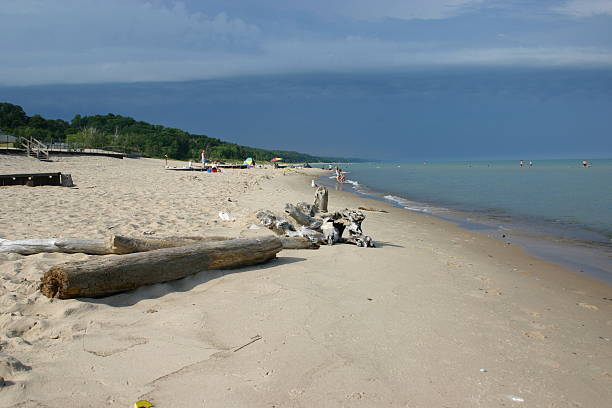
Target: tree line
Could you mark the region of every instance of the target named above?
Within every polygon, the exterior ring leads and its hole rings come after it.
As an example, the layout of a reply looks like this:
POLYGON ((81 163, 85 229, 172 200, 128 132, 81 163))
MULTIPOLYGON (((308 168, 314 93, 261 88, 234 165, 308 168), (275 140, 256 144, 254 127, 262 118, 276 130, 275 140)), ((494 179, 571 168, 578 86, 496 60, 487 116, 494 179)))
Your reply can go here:
POLYGON ((275 157, 281 157, 287 162, 334 162, 365 161, 361 159, 334 157, 321 157, 292 151, 270 150, 244 146, 203 135, 192 134, 183 130, 148 123, 124 116, 112 114, 87 116, 75 115, 70 122, 60 119, 46 119, 39 115, 28 116, 21 106, 8 103, 0 103, 0 131, 16 136, 33 137, 45 143, 58 142, 81 148, 98 148, 140 154, 144 156, 160 158, 166 157, 182 160, 197 159, 201 150, 206 149, 208 158, 215 160, 243 160, 247 157, 252 157, 259 161, 267 161, 275 157))

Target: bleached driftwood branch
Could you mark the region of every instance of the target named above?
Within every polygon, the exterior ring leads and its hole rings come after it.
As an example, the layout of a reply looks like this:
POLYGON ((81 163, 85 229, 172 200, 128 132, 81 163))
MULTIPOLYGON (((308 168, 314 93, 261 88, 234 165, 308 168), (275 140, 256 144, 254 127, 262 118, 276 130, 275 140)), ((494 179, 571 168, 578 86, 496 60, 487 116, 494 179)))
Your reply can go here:
MULTIPOLYGON (((115 235, 105 239, 57 238, 30 239, 24 240, 8 240, 0 239, 0 253, 16 253, 24 255, 30 255, 40 253, 81 253, 95 255, 128 254, 132 253, 145 252, 158 249, 178 247, 198 243, 223 241, 235 238, 221 236, 167 237, 156 237, 138 238, 115 235)), ((299 239, 302 235, 296 233, 296 239, 283 239, 283 247, 287 249, 314 249, 314 245, 303 242, 299 239)))
POLYGON ((337 242, 351 243, 361 247, 375 247, 374 243, 371 237, 363 234, 361 225, 366 216, 361 211, 345 209, 341 212, 328 213, 324 218, 325 223, 322 228, 324 232, 326 242, 330 245, 337 242), (345 238, 342 237, 345 230, 347 231, 349 236, 345 238))
POLYGON ((100 239, 65 238, 45 238, 35 239, 13 240, 0 239, 0 253, 6 253, 10 252, 25 255, 29 255, 39 253, 82 253, 94 255, 123 254, 148 251, 158 249, 182 246, 199 242, 212 242, 230 239, 226 237, 176 237, 154 238, 133 238, 115 235, 108 238, 100 239))
POLYGON ((320 229, 323 222, 323 220, 317 219, 305 213, 297 207, 291 204, 287 203, 285 207, 285 212, 291 217, 299 224, 307 227, 314 230, 320 229))
POLYGON ((113 243, 112 245, 113 238, 101 239, 58 238, 44 238, 42 239, 8 240, 4 239, 0 239, 0 252, 10 252, 25 255, 47 252, 80 253, 99 255, 103 255, 112 253, 113 243))
POLYGON ((276 215, 268 210, 259 211, 256 215, 262 224, 281 236, 290 237, 303 236, 315 243, 332 245, 341 242, 354 244, 361 247, 374 247, 374 243, 371 237, 364 235, 361 226, 366 216, 360 211, 346 209, 340 212, 327 213, 328 193, 327 188, 320 186, 316 189, 314 205, 300 202, 295 205, 289 203, 285 205, 285 212, 301 226, 296 227, 284 218, 276 215), (323 212, 320 219, 314 216, 319 212, 323 212), (344 238, 342 237, 346 229, 348 236, 344 238))
POLYGON ((256 212, 256 217, 260 220, 261 224, 268 228, 277 234, 282 235, 291 236, 290 233, 296 231, 295 227, 292 224, 282 217, 276 215, 272 212, 268 210, 264 210, 256 212))

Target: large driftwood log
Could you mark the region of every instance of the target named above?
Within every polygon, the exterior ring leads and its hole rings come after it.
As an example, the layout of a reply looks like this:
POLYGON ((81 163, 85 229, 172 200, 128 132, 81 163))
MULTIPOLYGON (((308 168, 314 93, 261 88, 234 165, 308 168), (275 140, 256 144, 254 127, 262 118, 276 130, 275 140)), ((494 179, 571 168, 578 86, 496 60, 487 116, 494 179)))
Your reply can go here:
POLYGON ((114 236, 112 239, 112 254, 125 254, 150 251, 158 249, 178 247, 203 242, 215 242, 233 239, 229 237, 215 236, 203 237, 199 236, 189 237, 156 237, 138 238, 119 236, 114 236))
POLYGON ((323 222, 323 220, 318 219, 314 218, 307 214, 303 212, 295 206, 291 204, 287 203, 285 207, 285 212, 291 217, 299 224, 308 228, 316 230, 320 228, 323 222))
POLYGON ((274 258, 282 248, 282 242, 276 237, 265 237, 254 239, 234 239, 216 242, 199 243, 181 247, 160 249, 151 251, 112 257, 103 257, 77 262, 56 265, 46 272, 42 278, 41 291, 46 297, 55 297, 63 299, 79 297, 99 297, 133 289, 147 285, 175 280, 206 270, 236 268, 263 263, 274 258))
POLYGON ((112 242, 113 238, 101 239, 58 238, 46 238, 42 239, 10 240, 0 239, 0 252, 10 252, 25 255, 48 252, 75 253, 81 253, 97 255, 111 254, 113 246, 112 242))
POLYGON ((322 212, 324 213, 328 211, 328 191, 327 187, 323 186, 318 186, 315 192, 314 205, 318 210, 318 212, 322 212))
POLYGON ((123 254, 148 251, 158 249, 188 245, 198 242, 212 242, 230 239, 231 238, 214 236, 208 237, 193 237, 135 238, 120 236, 111 236, 110 238, 100 239, 60 238, 51 238, 16 240, 8 240, 0 239, 0 253, 5 252, 10 252, 25 255, 29 255, 39 253, 82 253, 94 255, 123 254))
MULTIPOLYGON (((216 242, 228 240, 236 238, 219 236, 197 237, 174 237, 152 238, 131 238, 120 236, 116 236, 113 241, 114 245, 114 253, 119 254, 125 254, 139 252, 144 252, 157 249, 168 248, 188 245, 200 242, 216 242)), ((284 249, 318 249, 319 245, 311 241, 306 237, 301 236, 294 236, 290 237, 280 237, 284 249)))

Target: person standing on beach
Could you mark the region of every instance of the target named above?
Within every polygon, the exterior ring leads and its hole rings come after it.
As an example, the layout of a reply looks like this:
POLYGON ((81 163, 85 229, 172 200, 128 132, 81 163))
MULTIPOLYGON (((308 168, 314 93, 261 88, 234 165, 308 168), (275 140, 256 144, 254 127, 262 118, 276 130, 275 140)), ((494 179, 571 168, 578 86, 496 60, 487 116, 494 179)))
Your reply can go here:
POLYGON ((522 159, 521 161, 520 159, 520 167, 523 167, 523 163, 524 164, 522 159))
POLYGON ((204 149, 200 151, 201 161, 200 159, 202 166, 204 166, 207 160, 206 159, 206 150, 204 149))

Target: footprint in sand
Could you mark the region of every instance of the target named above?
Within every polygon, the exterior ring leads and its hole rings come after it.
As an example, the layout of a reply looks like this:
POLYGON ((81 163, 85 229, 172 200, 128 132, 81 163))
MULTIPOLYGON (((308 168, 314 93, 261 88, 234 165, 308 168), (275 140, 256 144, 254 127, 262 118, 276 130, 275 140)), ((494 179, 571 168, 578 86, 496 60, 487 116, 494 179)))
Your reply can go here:
POLYGON ((502 295, 502 292, 498 289, 489 289, 479 288, 480 291, 487 295, 502 295))
POLYGON ((92 334, 86 334, 83 340, 83 348, 86 352, 102 357, 108 357, 148 343, 148 339, 142 337, 132 336, 128 336, 115 338, 115 337, 112 338, 105 333, 96 333, 92 334))
POLYGON ((561 367, 561 364, 558 362, 553 360, 545 359, 541 359, 537 361, 539 364, 550 368, 557 369, 561 367))
POLYGON ((541 332, 539 331, 530 331, 528 332, 524 332, 523 334, 527 337, 533 339, 543 340, 547 338, 548 337, 541 332))
POLYGON ((581 302, 576 304, 581 307, 586 309, 596 311, 600 309, 596 306, 581 302))
POLYGON ((523 312, 534 318, 538 318, 541 317, 541 313, 529 310, 522 309, 523 312))

